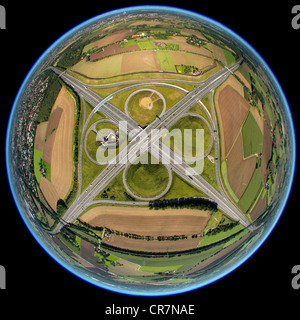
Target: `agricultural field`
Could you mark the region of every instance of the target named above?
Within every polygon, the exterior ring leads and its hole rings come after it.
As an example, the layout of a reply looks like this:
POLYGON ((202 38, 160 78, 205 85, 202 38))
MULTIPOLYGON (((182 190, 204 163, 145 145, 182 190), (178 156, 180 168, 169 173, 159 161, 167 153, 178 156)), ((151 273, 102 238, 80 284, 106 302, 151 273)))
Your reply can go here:
MULTIPOLYGON (((23 161, 31 152, 33 160, 29 165, 33 179, 33 191, 24 201, 29 207, 35 204, 38 208, 37 219, 45 229, 51 231, 51 238, 68 259, 91 273, 97 270, 113 283, 117 279, 122 283, 138 281, 142 285, 150 284, 192 282, 225 264, 249 248, 264 231, 256 227, 260 221, 264 222, 276 199, 280 199, 280 188, 288 172, 288 129, 277 93, 263 68, 259 68, 227 35, 206 25, 200 26, 176 16, 133 16, 123 13, 114 20, 108 19, 102 24, 89 25, 85 33, 77 33, 67 44, 62 45, 39 80, 37 104, 30 106, 35 109, 32 125, 34 137, 28 154, 21 154, 23 161), (102 150, 116 152, 108 161, 98 161, 102 150), (156 142, 160 152, 159 158, 151 149, 156 142), (185 140, 187 132, 191 133, 191 140, 185 140)), ((25 188, 27 184, 20 184, 20 190, 25 188)))
POLYGON ((260 154, 262 152, 263 138, 263 134, 251 112, 249 112, 245 121, 242 128, 243 143, 244 151, 244 158, 247 158, 252 156, 256 154, 260 154))
POLYGON ((210 212, 190 209, 179 209, 177 210, 167 209, 160 211, 153 211, 148 208, 144 208, 136 207, 134 211, 129 207, 123 207, 121 211, 119 207, 106 206, 108 207, 103 206, 93 208, 80 217, 80 220, 94 227, 104 227, 113 230, 117 230, 123 233, 129 233, 144 236, 153 236, 151 237, 182 235, 187 235, 200 234, 203 230, 210 216, 210 212))
POLYGON ((49 116, 49 121, 43 122, 38 125, 38 133, 35 138, 34 165, 35 175, 45 198, 53 210, 56 211, 56 204, 59 199, 65 199, 73 183, 73 131, 74 123, 75 103, 74 99, 64 86, 62 86, 53 105, 51 112, 49 116))
POLYGON ((227 85, 217 96, 216 105, 217 103, 217 110, 220 115, 221 123, 220 123, 222 139, 222 154, 227 155, 232 147, 234 142, 238 135, 240 131, 241 126, 243 123, 248 112, 250 107, 241 95, 235 90, 231 86, 227 85))
POLYGON ((267 168, 270 158, 272 158, 272 139, 270 135, 270 124, 272 121, 269 117, 270 110, 266 102, 263 110, 262 105, 257 98, 258 94, 262 99, 262 93, 257 93, 254 97, 250 84, 253 80, 256 77, 256 89, 262 91, 263 84, 259 84, 257 77, 251 71, 247 66, 243 64, 236 73, 239 82, 227 79, 228 84, 223 83, 219 90, 215 95, 216 101, 217 112, 220 118, 220 128, 222 139, 222 157, 221 170, 224 182, 230 195, 245 213, 251 213, 251 217, 257 218, 266 206, 268 192, 265 184, 267 180, 267 168))
POLYGON ((177 251, 191 250, 196 248, 201 238, 193 238, 177 240, 176 241, 172 240, 162 240, 164 241, 156 240, 150 240, 152 241, 141 239, 137 239, 125 237, 120 235, 112 234, 108 242, 107 239, 104 243, 114 247, 135 251, 148 252, 165 252, 168 247, 168 252, 177 251))

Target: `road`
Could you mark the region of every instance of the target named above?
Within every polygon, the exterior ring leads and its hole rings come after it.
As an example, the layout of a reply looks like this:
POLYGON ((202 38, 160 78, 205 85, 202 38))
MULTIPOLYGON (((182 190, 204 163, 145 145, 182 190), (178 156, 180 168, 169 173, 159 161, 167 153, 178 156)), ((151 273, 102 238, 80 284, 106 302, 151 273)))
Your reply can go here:
MULTIPOLYGON (((208 93, 213 90, 226 80, 230 73, 235 71, 239 66, 239 62, 217 73, 207 80, 202 83, 178 102, 165 113, 154 121, 142 131, 137 123, 118 109, 108 102, 117 92, 103 99, 80 82, 71 76, 56 69, 52 68, 69 85, 82 97, 95 107, 85 124, 83 131, 84 132, 91 116, 99 110, 109 118, 116 122, 127 121, 127 132, 136 129, 137 133, 136 137, 129 143, 126 149, 122 150, 93 181, 82 194, 78 195, 76 199, 63 216, 61 223, 60 222, 52 233, 58 233, 62 227, 75 219, 90 205, 93 200, 125 167, 129 160, 132 164, 138 155, 147 150, 154 153, 154 155, 169 162, 172 170, 198 189, 204 191, 212 200, 218 204, 219 208, 234 219, 237 220, 246 227, 250 224, 237 207, 236 207, 225 197, 218 192, 205 180, 198 174, 187 164, 183 161, 180 165, 173 162, 176 155, 173 151, 165 149, 159 142, 159 149, 153 151, 148 147, 158 142, 163 133, 162 128, 168 128, 178 121, 178 118, 208 93), (156 129, 154 134, 153 129, 156 129)), ((125 90, 129 90, 126 88, 118 91, 125 90)))

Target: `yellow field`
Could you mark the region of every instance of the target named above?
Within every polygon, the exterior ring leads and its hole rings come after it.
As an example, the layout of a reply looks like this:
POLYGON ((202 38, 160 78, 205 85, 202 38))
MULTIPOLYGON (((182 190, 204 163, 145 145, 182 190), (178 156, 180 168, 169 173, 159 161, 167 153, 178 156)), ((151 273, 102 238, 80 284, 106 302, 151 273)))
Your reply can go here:
POLYGON ((207 57, 197 55, 197 54, 186 52, 174 51, 170 51, 173 60, 175 65, 182 65, 180 64, 187 65, 191 65, 196 67, 200 69, 200 70, 208 66, 213 64, 213 60, 207 57))
POLYGON ((121 73, 121 69, 123 54, 117 54, 119 55, 112 56, 94 62, 86 62, 85 59, 80 61, 76 65, 72 67, 72 71, 76 71, 86 76, 93 78, 102 78, 114 76, 118 75, 121 73))
POLYGON ((48 122, 44 122, 37 125, 35 139, 34 144, 34 148, 40 151, 43 151, 44 148, 45 138, 48 122))
POLYGON ((73 156, 72 152, 73 148, 73 134, 75 101, 63 86, 54 105, 52 112, 57 108, 63 109, 59 124, 56 130, 56 135, 52 149, 51 164, 51 181, 61 199, 64 199, 71 187, 73 175, 73 156))
POLYGON ((206 225, 210 217, 210 212, 192 209, 177 209, 155 210, 150 210, 147 206, 147 208, 138 207, 134 208, 126 207, 100 206, 91 209, 82 216, 80 220, 92 226, 100 227, 104 227, 126 233, 131 233, 146 236, 152 236, 156 237, 160 236, 189 235, 198 234, 202 232, 206 225))

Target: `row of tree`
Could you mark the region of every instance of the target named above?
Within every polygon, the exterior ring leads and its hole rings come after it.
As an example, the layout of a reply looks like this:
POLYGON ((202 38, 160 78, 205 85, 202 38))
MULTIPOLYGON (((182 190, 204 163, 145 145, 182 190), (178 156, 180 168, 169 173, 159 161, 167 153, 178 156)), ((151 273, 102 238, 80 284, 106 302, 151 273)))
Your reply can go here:
POLYGON ((180 209, 184 208, 195 209, 206 211, 210 211, 214 212, 217 211, 217 203, 205 198, 201 198, 195 197, 193 198, 181 198, 165 200, 158 200, 150 201, 149 204, 149 208, 152 209, 158 210, 159 209, 165 209, 169 208, 176 209, 180 209))

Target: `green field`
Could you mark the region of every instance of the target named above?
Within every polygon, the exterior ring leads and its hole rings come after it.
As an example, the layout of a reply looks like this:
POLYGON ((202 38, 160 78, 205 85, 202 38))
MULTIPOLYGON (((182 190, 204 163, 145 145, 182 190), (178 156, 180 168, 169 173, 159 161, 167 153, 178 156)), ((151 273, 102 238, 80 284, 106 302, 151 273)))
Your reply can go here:
POLYGON ((237 233, 243 229, 245 228, 240 224, 238 224, 235 226, 225 231, 221 231, 214 234, 206 235, 201 241, 198 246, 199 247, 210 245, 217 242, 225 239, 237 233))
POLYGON ((231 52, 225 49, 223 49, 223 50, 228 67, 229 66, 235 62, 235 58, 231 52))
POLYGON ((119 55, 110 56, 110 57, 93 62, 88 62, 84 59, 72 67, 72 70, 92 78, 96 78, 109 77, 115 76, 121 74, 121 73, 123 54, 117 54, 119 55))
POLYGON ((263 135, 258 125, 251 112, 249 111, 245 122, 242 128, 243 145, 244 149, 244 158, 247 158, 254 155, 255 153, 260 154, 262 151, 263 139, 263 135))
POLYGON ((163 199, 173 199, 182 198, 201 197, 206 197, 205 193, 201 191, 196 189, 190 185, 188 183, 175 173, 173 171, 172 176, 172 182, 171 186, 169 190, 162 198, 163 199))
POLYGON ((147 126, 155 120, 157 115, 159 116, 161 113, 163 109, 163 101, 156 94, 149 91, 141 91, 139 92, 138 92, 130 98, 130 100, 128 104, 128 111, 132 119, 133 119, 137 122, 143 127, 147 126), (150 95, 153 101, 151 110, 146 108, 141 106, 141 99, 145 98, 150 97, 150 95))
POLYGON ((51 177, 50 170, 50 164, 49 164, 42 160, 42 151, 40 151, 36 149, 34 149, 34 172, 38 183, 40 183, 40 181, 42 176, 41 169, 41 165, 44 170, 45 176, 50 182, 51 177))
POLYGON ((138 196, 148 198, 158 195, 167 187, 169 179, 168 172, 165 166, 161 164, 144 164, 138 163, 129 167, 126 173, 126 181, 128 186, 132 192, 138 196))
POLYGON ((239 200, 231 188, 230 184, 228 180, 227 169, 227 165, 225 160, 223 160, 221 161, 221 165, 220 167, 223 180, 223 182, 231 198, 232 198, 237 204, 239 200))
POLYGON ((168 51, 157 51, 157 55, 159 60, 160 65, 163 71, 170 72, 177 72, 173 59, 170 52, 168 51))
POLYGON ((170 129, 170 134, 175 129, 179 129, 181 133, 181 142, 178 141, 175 142, 176 139, 170 139, 170 145, 166 138, 163 138, 166 144, 171 146, 170 148, 180 154, 184 153, 183 156, 189 157, 196 156, 197 146, 196 148, 196 143, 202 140, 200 139, 197 141, 196 130, 199 129, 204 129, 204 153, 208 148, 210 144, 211 138, 210 132, 205 122, 201 119, 197 117, 191 116, 187 116, 178 120, 170 129), (187 129, 193 130, 191 136, 192 138, 190 142, 189 139, 185 139, 185 134, 189 134, 186 130, 187 129), (192 150, 192 154, 187 154, 183 152, 185 147, 184 142, 188 142, 187 148, 189 148, 185 150, 192 150), (181 148, 181 144, 182 143, 182 150, 181 148))
POLYGON ((249 184, 248 185, 239 202, 239 205, 244 212, 248 211, 252 204, 257 198, 263 186, 263 181, 261 176, 261 172, 260 168, 257 168, 254 172, 251 179, 249 184))
POLYGON ((141 40, 137 41, 137 43, 141 50, 155 50, 156 48, 156 47, 151 40, 145 39, 143 40, 141 40))
POLYGON ((181 265, 177 265, 173 266, 141 266, 139 270, 141 271, 155 273, 161 273, 169 271, 175 271, 181 267, 183 266, 181 265))
POLYGON ((96 154, 97 150, 100 146, 100 144, 97 140, 96 142, 96 133, 94 131, 90 131, 87 138, 86 144, 88 153, 92 159, 96 160, 96 154))

